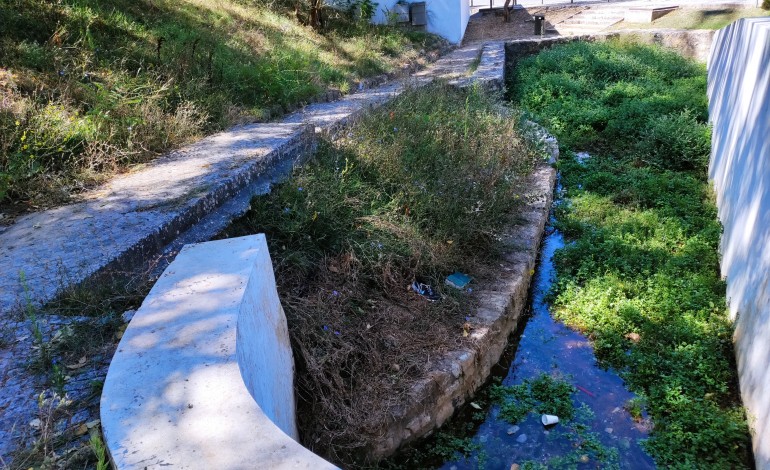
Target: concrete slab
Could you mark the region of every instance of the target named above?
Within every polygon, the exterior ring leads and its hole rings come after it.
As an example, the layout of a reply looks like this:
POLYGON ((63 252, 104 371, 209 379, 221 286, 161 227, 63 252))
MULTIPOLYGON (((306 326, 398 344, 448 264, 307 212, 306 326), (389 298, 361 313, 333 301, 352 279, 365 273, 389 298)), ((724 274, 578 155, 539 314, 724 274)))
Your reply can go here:
POLYGON ((273 270, 264 235, 244 237, 186 246, 159 279, 128 326, 110 366, 102 393, 101 418, 106 444, 117 469, 136 470, 169 467, 181 469, 336 468, 296 442, 295 407, 293 384, 293 361, 285 317, 277 295, 273 270))
POLYGON ((678 6, 671 6, 667 7, 635 7, 627 9, 625 13, 624 21, 630 23, 650 23, 655 20, 679 8, 678 6))

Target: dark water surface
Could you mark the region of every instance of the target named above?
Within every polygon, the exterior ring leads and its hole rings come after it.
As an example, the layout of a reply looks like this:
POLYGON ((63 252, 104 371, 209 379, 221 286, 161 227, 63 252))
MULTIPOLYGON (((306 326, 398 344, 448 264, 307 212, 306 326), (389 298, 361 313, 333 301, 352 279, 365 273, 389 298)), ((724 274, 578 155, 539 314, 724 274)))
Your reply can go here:
MULTIPOLYGON (((623 381, 615 372, 599 367, 588 339, 552 318, 545 299, 555 275, 552 259, 555 251, 564 246, 562 234, 548 226, 530 293, 528 319, 523 319, 506 352, 510 362, 506 372, 504 360, 497 376, 502 376, 502 385, 516 385, 545 373, 565 380, 577 388, 572 400, 578 410, 573 420, 560 423, 547 429, 540 423, 540 415, 529 414, 523 421, 514 425, 498 418, 499 407, 486 405, 480 412, 468 406, 458 414, 448 428, 458 428, 456 420, 469 420, 470 414, 482 412, 487 415, 481 424, 473 427, 470 433, 473 451, 466 457, 459 456, 451 461, 423 463, 446 470, 477 469, 510 469, 512 464, 541 468, 537 464, 551 468, 617 468, 640 469, 655 468, 653 461, 642 449, 639 440, 645 438, 648 432, 646 424, 635 422, 623 406, 635 396, 626 389, 623 381), (597 457, 588 441, 601 444, 603 458, 597 457)), ((467 428, 456 437, 469 437, 467 428)), ((422 446, 437 445, 430 438, 422 446)), ((476 397, 484 397, 483 389, 476 397)))

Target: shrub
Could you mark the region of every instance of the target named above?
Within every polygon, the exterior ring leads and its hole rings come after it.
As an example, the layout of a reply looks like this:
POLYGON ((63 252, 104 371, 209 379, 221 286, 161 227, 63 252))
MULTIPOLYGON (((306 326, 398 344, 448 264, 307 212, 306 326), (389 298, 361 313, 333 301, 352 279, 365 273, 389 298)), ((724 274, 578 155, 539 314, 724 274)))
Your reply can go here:
POLYGON ((651 117, 644 128, 637 143, 634 148, 635 155, 645 163, 665 169, 703 172, 707 168, 711 147, 711 132, 708 126, 697 121, 691 111, 685 110, 680 113, 651 117))

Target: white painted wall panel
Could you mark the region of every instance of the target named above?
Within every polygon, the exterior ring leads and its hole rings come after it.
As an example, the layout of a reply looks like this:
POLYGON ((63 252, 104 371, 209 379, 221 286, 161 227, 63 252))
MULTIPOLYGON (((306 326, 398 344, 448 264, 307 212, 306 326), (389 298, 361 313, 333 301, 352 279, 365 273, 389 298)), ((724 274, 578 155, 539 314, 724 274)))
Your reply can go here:
POLYGON ((713 127, 712 153, 709 174, 714 183, 720 219, 725 227, 721 243, 722 261, 721 270, 727 281, 727 292, 731 316, 736 320, 735 344, 742 397, 750 415, 757 468, 770 468, 770 18, 742 19, 719 31, 714 39, 708 63, 709 114, 713 127))

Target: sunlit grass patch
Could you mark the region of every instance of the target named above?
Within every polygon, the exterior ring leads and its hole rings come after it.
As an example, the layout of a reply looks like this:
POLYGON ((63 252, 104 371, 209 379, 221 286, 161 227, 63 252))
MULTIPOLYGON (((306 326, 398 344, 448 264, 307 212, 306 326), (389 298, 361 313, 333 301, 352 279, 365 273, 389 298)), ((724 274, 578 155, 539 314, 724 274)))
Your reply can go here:
POLYGON ((618 370, 645 404, 656 425, 645 445, 660 466, 680 468, 743 468, 751 465, 751 449, 745 413, 738 393, 731 325, 727 317, 724 281, 720 278, 718 248, 721 229, 706 176, 711 134, 706 122, 705 72, 702 67, 662 49, 619 42, 593 43, 563 45, 520 62, 512 92, 522 106, 555 133, 566 149, 591 151, 593 157, 580 161, 567 157, 559 163, 567 198, 556 210, 556 224, 570 242, 554 256, 558 277, 551 296, 556 317, 589 335, 601 362, 618 370))
POLYGON ((440 40, 429 34, 355 22, 343 13, 329 10, 326 29, 318 31, 301 23, 289 2, 260 1, 252 2, 197 0, 174 1, 70 0, 59 2, 21 0, 0 4, 4 32, 0 38, 0 89, 4 98, 0 104, 0 203, 22 201, 36 205, 65 202, 71 195, 132 164, 147 161, 163 151, 235 123, 276 116, 330 88, 348 92, 351 81, 395 70, 441 44, 440 40))

